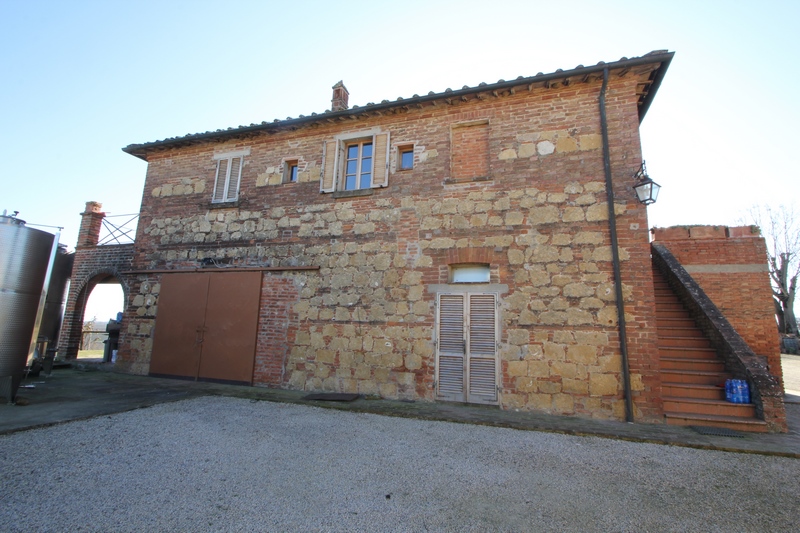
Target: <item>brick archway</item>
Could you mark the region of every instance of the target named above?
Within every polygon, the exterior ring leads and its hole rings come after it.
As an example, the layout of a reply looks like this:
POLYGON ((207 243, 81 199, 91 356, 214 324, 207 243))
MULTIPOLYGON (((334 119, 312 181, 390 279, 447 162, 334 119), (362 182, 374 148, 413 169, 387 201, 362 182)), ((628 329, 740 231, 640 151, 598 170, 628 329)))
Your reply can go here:
POLYGON ((64 359, 76 359, 80 347, 84 314, 87 299, 96 285, 111 278, 117 279, 123 291, 124 301, 127 304, 132 278, 130 274, 123 274, 130 271, 134 252, 134 244, 98 245, 99 233, 105 213, 101 212, 101 204, 94 202, 87 202, 85 211, 82 215, 81 227, 76 248, 65 312, 59 337, 58 356, 64 359))

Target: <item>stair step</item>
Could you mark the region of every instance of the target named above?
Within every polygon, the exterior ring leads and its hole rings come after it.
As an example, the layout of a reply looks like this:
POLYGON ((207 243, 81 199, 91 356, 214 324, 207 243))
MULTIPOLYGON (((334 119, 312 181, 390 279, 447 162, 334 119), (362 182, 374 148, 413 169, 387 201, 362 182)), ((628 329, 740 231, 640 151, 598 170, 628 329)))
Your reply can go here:
POLYGON ((666 369, 661 371, 662 379, 662 383, 681 384, 695 384, 723 386, 727 379, 731 379, 731 375, 727 373, 700 371, 690 371, 666 369))
POLYGON ((691 316, 687 310, 683 309, 669 309, 665 310, 657 309, 657 317, 662 318, 687 319, 692 320, 691 316))
POLYGON ((718 415, 696 415, 685 413, 665 412, 665 416, 667 424, 689 426, 687 425, 707 426, 724 428, 747 432, 767 432, 767 426, 764 421, 754 418, 741 418, 718 415))
POLYGON ((657 314, 656 319, 657 328, 666 327, 668 328, 673 327, 678 327, 697 328, 696 323, 690 318, 686 317, 682 318, 666 317, 662 317, 657 314))
POLYGON ((725 371, 725 367, 723 362, 715 359, 702 359, 661 357, 660 361, 661 369, 694 371, 715 372, 721 373, 725 371))
POLYGON ((740 404, 728 402, 724 400, 719 400, 695 398, 685 398, 664 396, 662 399, 664 411, 673 413, 688 414, 714 415, 729 416, 743 418, 755 418, 756 413, 754 404, 740 404))
POLYGON ((699 359, 703 359, 711 357, 716 358, 717 354, 715 348, 678 347, 664 346, 659 346, 659 353, 661 357, 679 357, 699 359))
POLYGON ((707 340, 702 331, 696 327, 657 327, 659 338, 663 335, 665 337, 697 338, 705 339, 707 340))
POLYGON ((659 346, 670 347, 706 348, 712 348, 709 340, 703 337, 691 337, 663 335, 659 333, 658 338, 658 342, 659 346))
POLYGON ((724 388, 717 385, 709 385, 686 383, 670 383, 662 382, 662 397, 699 398, 713 400, 724 400, 725 396, 724 388))

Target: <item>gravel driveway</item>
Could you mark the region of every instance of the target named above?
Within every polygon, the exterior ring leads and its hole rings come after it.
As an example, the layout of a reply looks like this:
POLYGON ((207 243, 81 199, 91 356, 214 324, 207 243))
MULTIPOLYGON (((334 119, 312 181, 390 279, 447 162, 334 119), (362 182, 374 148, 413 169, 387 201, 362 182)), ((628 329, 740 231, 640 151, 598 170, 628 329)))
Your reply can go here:
POLYGON ((645 531, 790 531, 800 522, 800 460, 740 454, 438 422, 423 421, 229 398, 205 397, 0 437, 0 531, 645 531))

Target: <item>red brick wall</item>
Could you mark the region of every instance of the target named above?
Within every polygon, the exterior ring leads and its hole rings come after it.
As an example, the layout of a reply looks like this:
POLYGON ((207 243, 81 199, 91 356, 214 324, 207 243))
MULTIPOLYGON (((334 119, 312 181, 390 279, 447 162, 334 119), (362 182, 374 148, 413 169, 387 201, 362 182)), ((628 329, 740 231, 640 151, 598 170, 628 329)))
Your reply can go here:
POLYGON ((294 344, 297 327, 297 316, 293 307, 297 303, 299 295, 294 279, 265 273, 263 277, 258 331, 253 378, 254 384, 278 387, 283 386, 286 361, 294 344))
POLYGON ((697 282, 745 341, 756 354, 767 356, 771 373, 781 379, 779 336, 776 324, 767 261, 766 244, 755 227, 696 226, 682 226, 654 229, 654 240, 666 245, 671 252, 697 282))
MULTIPOLYGON (((128 302, 130 288, 131 276, 122 272, 130 271, 134 253, 134 244, 124 245, 80 246, 76 249, 64 317, 59 338, 58 358, 73 359, 77 357, 81 339, 86 302, 97 283, 114 277, 119 282, 123 290, 124 302, 128 302)), ((103 319, 110 317, 97 317, 103 319)))
POLYGON ((488 177, 489 173, 489 123, 481 123, 466 126, 452 127, 452 148, 453 152, 452 163, 452 178, 457 180, 484 177, 488 177))

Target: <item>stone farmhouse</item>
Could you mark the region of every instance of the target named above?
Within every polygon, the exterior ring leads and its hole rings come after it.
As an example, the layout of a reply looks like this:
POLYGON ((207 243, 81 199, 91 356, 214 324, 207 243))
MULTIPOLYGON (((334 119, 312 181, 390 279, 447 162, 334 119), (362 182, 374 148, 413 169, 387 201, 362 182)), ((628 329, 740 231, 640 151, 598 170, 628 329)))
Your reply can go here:
MULTIPOLYGON (((720 256, 747 264, 722 268, 728 279, 740 272, 755 276, 752 289, 771 305, 760 236, 741 228, 673 229, 651 246, 646 207, 635 197, 633 177, 642 166, 639 130, 674 54, 657 50, 640 57, 412 97, 351 107, 345 85, 335 84, 331 111, 128 146, 123 151, 149 162, 135 243, 116 248, 113 257, 96 245, 101 206, 90 201, 84 214, 65 326, 68 331, 80 323, 81 299, 99 278, 114 277, 122 283, 126 298, 117 368, 127 372, 315 391, 354 393, 406 400, 470 402, 557 414, 644 422, 719 425, 762 431, 785 431, 776 331, 755 312, 741 319, 759 347, 751 348, 718 310, 679 261, 710 264, 694 271, 712 275, 720 256), (753 404, 724 406, 718 385, 731 375, 751 381, 753 404), (749 253, 724 255, 718 251, 741 241, 749 253), (660 293, 675 300, 659 303, 660 293)), ((69 333, 60 348, 69 359, 77 349, 69 333)))

